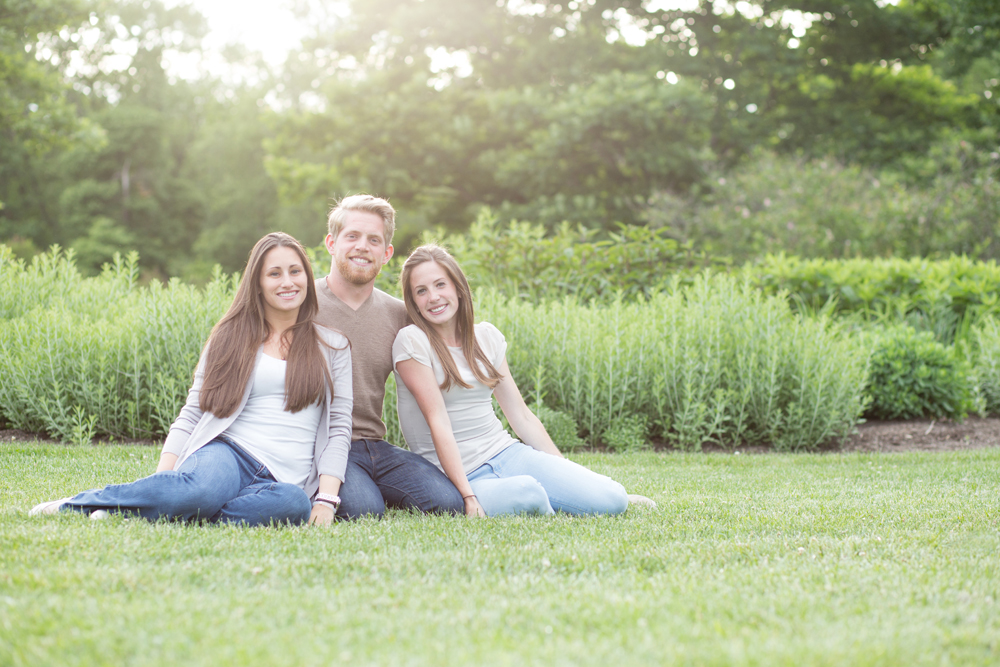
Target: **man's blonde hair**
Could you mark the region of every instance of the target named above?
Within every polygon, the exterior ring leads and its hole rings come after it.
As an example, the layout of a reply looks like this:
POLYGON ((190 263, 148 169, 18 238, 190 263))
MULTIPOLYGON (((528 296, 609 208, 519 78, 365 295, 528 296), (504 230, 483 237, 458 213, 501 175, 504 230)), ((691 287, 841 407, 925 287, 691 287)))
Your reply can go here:
POLYGON ((384 199, 365 194, 359 194, 346 197, 337 202, 328 217, 328 232, 335 239, 339 236, 349 211, 358 211, 372 213, 378 216, 382 219, 384 227, 384 239, 387 246, 391 244, 395 226, 395 211, 388 201, 384 199))

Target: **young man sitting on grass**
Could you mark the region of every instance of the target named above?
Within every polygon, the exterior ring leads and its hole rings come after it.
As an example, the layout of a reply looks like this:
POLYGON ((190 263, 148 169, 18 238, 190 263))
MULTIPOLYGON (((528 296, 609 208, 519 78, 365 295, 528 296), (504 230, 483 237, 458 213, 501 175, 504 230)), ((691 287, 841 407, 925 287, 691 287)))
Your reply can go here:
POLYGON ((392 238, 395 226, 395 211, 386 200, 368 195, 355 195, 343 199, 330 213, 325 244, 332 260, 329 275, 316 280, 319 309, 316 321, 344 334, 351 343, 354 396, 351 443, 345 481, 340 491, 339 519, 355 519, 365 515, 382 516, 387 507, 418 510, 422 512, 461 513, 464 509, 463 500, 451 481, 435 466, 418 455, 386 442, 382 411, 386 381, 392 369, 392 344, 399 330, 410 323, 404 303, 375 287, 375 280, 382 267, 393 255, 392 238))

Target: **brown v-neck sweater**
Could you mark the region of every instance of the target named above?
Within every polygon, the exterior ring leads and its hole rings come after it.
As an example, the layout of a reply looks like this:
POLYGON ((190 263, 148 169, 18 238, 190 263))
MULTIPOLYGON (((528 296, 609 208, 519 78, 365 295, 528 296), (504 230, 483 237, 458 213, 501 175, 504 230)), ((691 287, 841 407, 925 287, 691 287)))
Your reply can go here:
POLYGON ((392 346, 398 331, 410 323, 403 302, 376 288, 368 299, 355 311, 330 291, 325 276, 316 280, 319 309, 316 321, 345 335, 351 343, 351 351, 354 400, 352 418, 352 440, 369 439, 380 440, 385 438, 386 428, 382 420, 382 410, 386 381, 392 369, 392 346))

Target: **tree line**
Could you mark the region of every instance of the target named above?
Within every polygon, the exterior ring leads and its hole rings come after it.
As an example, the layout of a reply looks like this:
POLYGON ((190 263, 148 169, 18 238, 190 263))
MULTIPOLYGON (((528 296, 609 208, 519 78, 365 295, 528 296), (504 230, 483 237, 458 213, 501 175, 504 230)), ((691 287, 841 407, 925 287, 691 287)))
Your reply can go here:
POLYGON ((637 0, 351 0, 346 14, 319 0, 295 3, 307 35, 279 68, 236 46, 225 51, 231 74, 171 78, 165 57, 178 51, 198 56, 208 26, 190 6, 166 7, 161 0, 0 0, 0 240, 24 256, 55 243, 74 250, 81 268, 94 272, 118 250, 137 248, 147 275, 206 279, 216 262, 231 272, 241 266, 250 243, 267 231, 282 229, 310 244, 318 242, 331 199, 362 190, 390 197, 400 214, 400 247, 434 225, 461 232, 488 206, 496 218, 613 232, 618 224, 651 226, 687 243, 742 261, 786 248, 801 255, 925 254, 962 252, 986 259, 1000 255, 994 242, 1000 199, 996 183, 1000 90, 1000 18, 988 0, 747 0, 736 2, 642 3, 637 0), (830 217, 831 187, 842 207, 830 217))

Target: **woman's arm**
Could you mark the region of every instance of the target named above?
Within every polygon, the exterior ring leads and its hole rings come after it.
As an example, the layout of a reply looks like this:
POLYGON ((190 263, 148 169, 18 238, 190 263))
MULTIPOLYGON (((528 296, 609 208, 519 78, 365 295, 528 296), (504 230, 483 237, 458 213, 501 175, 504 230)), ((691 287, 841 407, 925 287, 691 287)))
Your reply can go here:
POLYGON ((206 344, 195 370, 193 382, 184 405, 169 429, 156 470, 158 472, 173 469, 191 434, 204 414, 200 407, 200 391, 204 381, 205 363, 208 348, 206 344))
MULTIPOLYGON (((330 525, 333 521, 335 517, 335 511, 330 505, 323 503, 315 503, 312 507, 309 523, 319 525, 330 525)), ((340 479, 331 475, 320 474, 319 479, 319 493, 330 495, 339 496, 339 491, 342 483, 340 479)))
POLYGON ((561 453, 548 434, 541 422, 527 406, 511 375, 506 357, 497 370, 502 374, 502 379, 494 389, 494 394, 503 412, 515 433, 522 442, 538 450, 555 456, 562 457, 561 453))
POLYGON ((463 467, 460 453, 454 436, 441 391, 431 368, 411 358, 397 362, 395 367, 406 387, 413 395, 429 427, 439 461, 446 474, 465 500, 466 515, 472 517, 485 517, 485 513, 479 504, 469 483, 463 467))
MULTIPOLYGON (((326 435, 326 446, 320 454, 317 469, 319 476, 319 493, 338 496, 344 478, 351 441, 353 398, 352 365, 350 348, 347 339, 338 334, 333 337, 328 333, 327 341, 336 347, 324 349, 328 363, 328 368, 333 384, 333 397, 328 408, 328 431, 326 435)), ((328 505, 316 504, 311 511, 310 523, 326 525, 332 522, 335 513, 328 505)))

